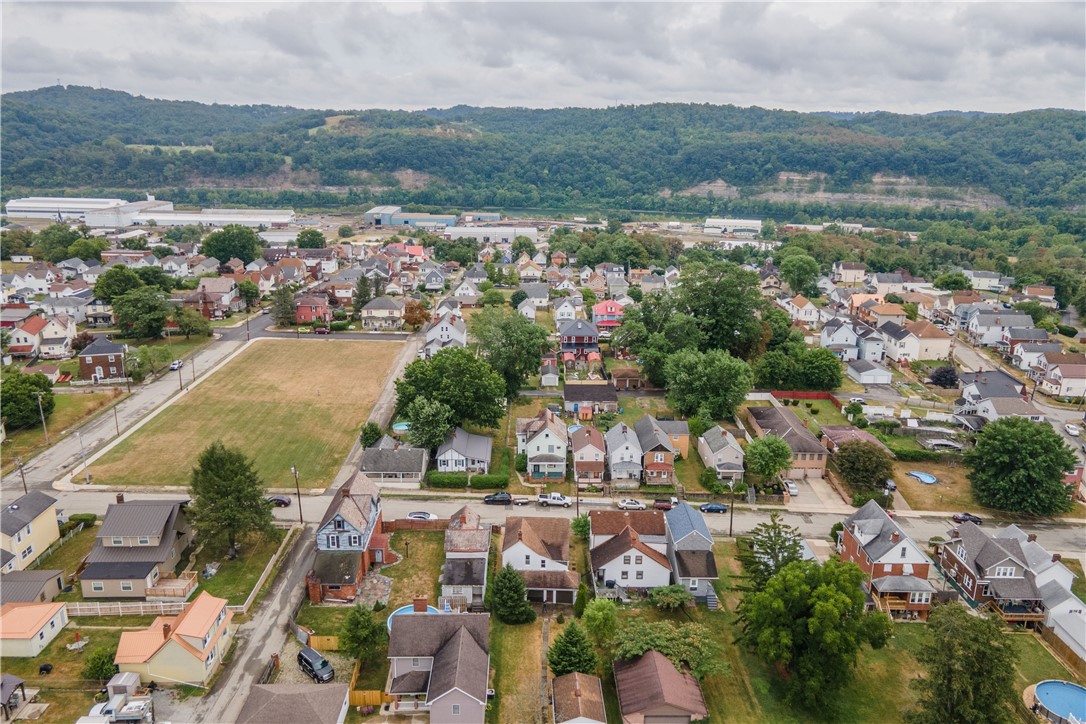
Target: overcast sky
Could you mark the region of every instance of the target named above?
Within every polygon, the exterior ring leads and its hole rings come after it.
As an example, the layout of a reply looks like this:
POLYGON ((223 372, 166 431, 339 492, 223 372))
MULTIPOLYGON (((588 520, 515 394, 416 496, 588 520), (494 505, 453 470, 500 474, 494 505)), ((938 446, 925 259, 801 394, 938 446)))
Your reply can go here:
POLYGON ((109 87, 151 97, 230 103, 264 103, 333 109, 446 107, 457 104, 530 107, 601 106, 668 101, 723 103, 803 110, 878 110, 928 112, 947 109, 1001 111, 1056 107, 1086 110, 1086 2, 863 3, 768 2, 762 3, 361 3, 12 3, 2 2, 2 90, 29 89, 57 83, 109 87))

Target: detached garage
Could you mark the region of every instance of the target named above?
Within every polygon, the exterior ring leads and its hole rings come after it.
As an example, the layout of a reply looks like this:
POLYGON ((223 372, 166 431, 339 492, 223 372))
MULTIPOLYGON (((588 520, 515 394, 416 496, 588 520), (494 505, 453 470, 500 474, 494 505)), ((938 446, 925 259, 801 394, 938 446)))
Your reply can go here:
POLYGON ((847 370, 847 374, 850 378, 863 385, 869 385, 890 384, 892 380, 892 376, 889 370, 867 360, 862 359, 858 359, 848 363, 847 370))

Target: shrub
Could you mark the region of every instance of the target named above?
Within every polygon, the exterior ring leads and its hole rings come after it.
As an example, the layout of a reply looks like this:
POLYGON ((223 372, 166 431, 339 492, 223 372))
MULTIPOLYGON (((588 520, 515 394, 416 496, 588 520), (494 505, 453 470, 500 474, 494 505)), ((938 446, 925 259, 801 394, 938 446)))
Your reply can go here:
POLYGON ((560 625, 565 623, 565 618, 564 614, 560 612, 556 617, 556 622, 560 625))
POLYGON ((854 417, 853 423, 857 428, 862 429, 867 428, 870 424, 866 417, 862 415, 854 417))
POLYGON ((892 508, 892 496, 882 491, 866 491, 853 494, 852 505, 857 508, 861 507, 869 501, 873 499, 877 501, 884 509, 892 508))
POLYGON ((488 474, 484 475, 473 475, 470 480, 470 487, 473 489, 503 489, 509 486, 509 482, 508 477, 494 474, 488 474))
POLYGON ((349 323, 346 321, 334 321, 329 325, 329 329, 334 332, 337 331, 346 331, 349 323))
POLYGON ((830 539, 836 542, 838 538, 838 534, 843 531, 844 527, 842 522, 838 521, 831 527, 830 532, 830 539))
POLYGON ((378 600, 374 602, 373 609, 374 612, 379 612, 383 610, 387 605, 383 602, 378 600))
POLYGON ((117 667, 114 663, 116 651, 105 648, 97 648, 85 655, 82 673, 82 678, 90 680, 97 680, 104 681, 110 679, 117 672, 117 667))
POLYGON ((819 408, 812 407, 808 409, 810 410, 809 411, 812 416, 817 416, 820 412, 819 408))
POLYGON ((62 537, 72 531, 81 524, 76 521, 69 520, 59 526, 59 533, 62 537))
POLYGON ((526 472, 527 468, 527 457, 526 453, 520 453, 516 455, 515 462, 515 467, 516 471, 521 472, 526 472))
POLYGON ((1056 326, 1059 334, 1070 338, 1074 338, 1077 334, 1077 330, 1075 327, 1061 324, 1057 324, 1056 326))
POLYGON ((947 459, 936 452, 925 450, 900 449, 891 447, 897 459, 903 462, 936 462, 947 459))
POLYGON ((579 586, 573 607, 574 615, 579 618, 583 615, 586 606, 590 597, 590 592, 588 586, 582 581, 579 586))
POLYGON ((346 320, 348 315, 346 310, 342 309, 337 309, 333 311, 333 319, 337 321, 346 320))
POLYGON ((871 423, 871 425, 884 433, 889 434, 893 431, 901 427, 900 421, 889 419, 885 420, 879 420, 871 423))
POLYGON ((68 516, 68 521, 76 523, 83 523, 87 526, 94 525, 98 515, 91 513, 78 513, 68 516))
POLYGON ((426 480, 429 487, 438 488, 466 488, 468 485, 468 477, 466 473, 442 473, 434 471, 429 471, 426 476, 426 480))

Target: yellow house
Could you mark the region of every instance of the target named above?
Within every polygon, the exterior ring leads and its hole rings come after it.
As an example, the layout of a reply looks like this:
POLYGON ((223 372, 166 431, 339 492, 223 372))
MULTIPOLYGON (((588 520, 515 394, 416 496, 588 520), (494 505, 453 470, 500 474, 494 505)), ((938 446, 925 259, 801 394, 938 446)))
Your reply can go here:
POLYGON ((64 602, 56 603, 9 603, 0 607, 0 653, 5 657, 36 657, 61 631, 68 621, 64 602))
POLYGON ((39 491, 31 491, 4 508, 0 517, 0 570, 6 573, 23 570, 32 563, 60 537, 55 508, 57 500, 39 491))
POLYGON ((227 608, 227 601, 202 591, 177 617, 159 617, 144 631, 122 633, 115 659, 120 671, 137 673, 142 683, 153 681, 168 683, 206 684, 217 669, 229 646, 230 626, 233 614, 227 608))

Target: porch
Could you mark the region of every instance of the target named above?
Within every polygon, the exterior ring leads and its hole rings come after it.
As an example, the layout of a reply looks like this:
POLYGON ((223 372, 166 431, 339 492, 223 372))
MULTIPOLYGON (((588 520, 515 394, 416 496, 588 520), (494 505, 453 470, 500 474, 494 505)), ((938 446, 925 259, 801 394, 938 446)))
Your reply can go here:
POLYGON ((198 585, 197 571, 185 571, 176 576, 171 574, 160 578, 155 585, 146 589, 146 600, 164 600, 168 601, 187 600, 198 585))

